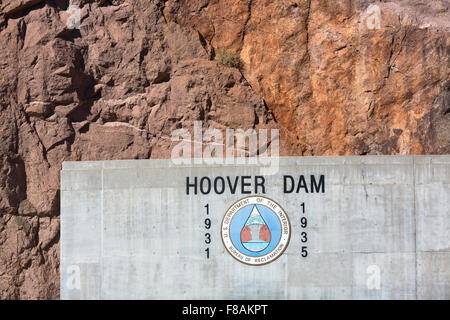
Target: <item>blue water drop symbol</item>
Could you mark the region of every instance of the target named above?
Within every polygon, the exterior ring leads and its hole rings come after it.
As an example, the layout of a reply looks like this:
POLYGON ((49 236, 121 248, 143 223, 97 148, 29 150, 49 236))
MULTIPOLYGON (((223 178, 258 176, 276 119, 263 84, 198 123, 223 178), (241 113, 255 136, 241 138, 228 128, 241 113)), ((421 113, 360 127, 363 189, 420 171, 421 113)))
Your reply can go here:
POLYGON ((270 231, 266 223, 259 212, 257 207, 258 206, 254 205, 250 214, 248 218, 241 231, 241 242, 244 247, 248 250, 254 252, 259 252, 265 249, 269 245, 271 237, 270 231))

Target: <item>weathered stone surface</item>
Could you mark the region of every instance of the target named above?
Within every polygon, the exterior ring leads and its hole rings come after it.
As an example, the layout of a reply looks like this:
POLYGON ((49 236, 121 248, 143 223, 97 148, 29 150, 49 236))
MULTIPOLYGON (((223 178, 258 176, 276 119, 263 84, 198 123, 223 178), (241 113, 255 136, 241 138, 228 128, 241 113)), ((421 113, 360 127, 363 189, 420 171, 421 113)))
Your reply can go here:
MULTIPOLYGON (((166 19, 195 28, 214 49, 225 47, 239 52, 245 66, 243 74, 258 94, 262 96, 280 124, 293 133, 299 146, 295 153, 306 155, 357 154, 412 154, 450 152, 449 138, 436 142, 431 132, 436 125, 430 121, 435 112, 448 123, 450 119, 446 112, 444 98, 434 102, 438 96, 444 97, 449 77, 449 1, 391 1, 384 3, 373 1, 270 1, 256 0, 244 2, 235 0, 200 1, 168 1, 165 10, 166 19), (381 15, 379 28, 370 29, 369 16, 366 10, 372 2, 379 6, 381 15), (430 108, 433 102, 443 107, 430 108)), ((449 129, 439 126, 440 135, 447 135, 449 129)))
POLYGON ((166 158, 170 156, 172 130, 183 127, 192 128, 194 121, 202 120, 205 128, 280 128, 282 155, 405 154, 450 153, 449 20, 449 0, 415 1, 398 0, 387 2, 342 0, 338 1, 198 0, 105 1, 83 0, 66 1, 6 0, 0 4, 0 251, 0 298, 59 298, 59 173, 62 161, 152 158, 166 158), (237 52, 243 61, 242 71, 214 62, 215 50, 222 47, 237 52), (68 4, 81 6, 81 29, 67 29, 68 4), (375 2, 381 9, 380 29, 367 28, 367 7, 375 2))

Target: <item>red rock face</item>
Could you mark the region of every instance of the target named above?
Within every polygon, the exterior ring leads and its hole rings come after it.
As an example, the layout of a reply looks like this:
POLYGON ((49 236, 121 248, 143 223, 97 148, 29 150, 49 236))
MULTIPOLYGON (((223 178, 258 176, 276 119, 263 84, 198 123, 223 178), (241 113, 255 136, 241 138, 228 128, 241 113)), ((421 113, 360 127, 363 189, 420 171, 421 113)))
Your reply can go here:
POLYGON ((449 1, 429 1, 403 0, 378 2, 374 1, 329 0, 323 1, 306 0, 300 1, 283 0, 277 1, 252 0, 247 2, 236 0, 210 1, 169 0, 164 10, 167 20, 192 27, 199 31, 212 49, 223 47, 238 51, 244 63, 243 74, 253 88, 265 101, 280 125, 290 133, 283 136, 295 147, 289 153, 304 155, 414 154, 435 153, 448 153, 450 149, 448 124, 449 74, 449 33, 450 26, 449 1), (379 25, 372 25, 369 4, 377 4, 380 14, 379 25))
POLYGON ((246 225, 242 230, 241 233, 241 241, 242 243, 246 243, 252 240, 252 236, 250 230, 246 225))
POLYGON ((264 225, 260 230, 259 239, 266 242, 270 242, 271 236, 270 232, 267 226, 268 225, 264 225))
POLYGON ((70 1, 82 8, 80 29, 68 29, 66 22, 68 1, 34 0, 3 0, 0 4, 0 227, 0 299, 58 299, 59 293, 59 172, 64 160, 91 160, 168 158, 174 142, 170 139, 172 131, 181 127, 192 128, 194 121, 201 120, 205 128, 277 128, 281 130, 281 155, 435 154, 450 153, 449 1, 433 1, 399 0, 387 2, 339 0, 317 1, 313 0, 279 1, 257 0, 150 0, 70 1), (243 62, 241 70, 223 65, 214 59, 219 47, 236 52, 243 62), (368 29, 366 9, 373 2, 380 7, 381 17, 379 29, 368 29))

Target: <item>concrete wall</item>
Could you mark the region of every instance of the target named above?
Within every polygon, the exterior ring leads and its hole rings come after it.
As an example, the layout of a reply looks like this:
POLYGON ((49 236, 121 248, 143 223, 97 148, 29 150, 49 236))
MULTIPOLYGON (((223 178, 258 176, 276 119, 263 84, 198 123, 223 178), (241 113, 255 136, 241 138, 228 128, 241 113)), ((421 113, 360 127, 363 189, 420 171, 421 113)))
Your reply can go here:
POLYGON ((186 177, 260 175, 260 169, 257 165, 185 166, 175 165, 169 160, 82 162, 64 162, 61 177, 61 298, 69 299, 450 299, 450 156, 368 156, 364 157, 307 157, 281 158, 279 172, 266 178, 266 196, 278 202, 289 215, 292 231, 289 247, 278 260, 263 266, 249 266, 236 261, 224 248, 220 235, 220 224, 225 212, 232 203, 248 195, 225 193, 221 195, 186 195, 186 177), (283 175, 300 176, 325 175, 325 193, 311 193, 287 194, 283 192, 283 175), (302 228, 300 224, 302 201, 306 206, 307 228, 302 228), (209 204, 210 230, 205 231, 206 204, 209 204), (210 232, 212 241, 209 245, 205 243, 205 232, 210 232), (301 232, 308 232, 307 244, 301 242, 301 232), (301 257, 301 247, 307 245, 307 258, 301 257), (206 258, 205 248, 210 249, 210 259, 206 258))

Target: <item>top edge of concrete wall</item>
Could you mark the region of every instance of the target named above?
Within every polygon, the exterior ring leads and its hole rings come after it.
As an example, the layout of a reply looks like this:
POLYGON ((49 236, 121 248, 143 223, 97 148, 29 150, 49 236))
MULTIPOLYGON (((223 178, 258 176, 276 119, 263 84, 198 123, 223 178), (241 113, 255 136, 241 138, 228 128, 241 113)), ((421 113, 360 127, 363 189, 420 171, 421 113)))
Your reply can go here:
POLYGON ((192 159, 190 164, 176 164, 170 159, 121 160, 95 161, 65 161, 62 165, 62 170, 69 170, 110 169, 137 168, 135 167, 150 168, 190 167, 211 167, 234 166, 250 167, 260 165, 265 166, 270 165, 270 161, 279 161, 280 166, 320 165, 366 165, 389 164, 450 164, 450 155, 425 155, 403 156, 392 156, 380 155, 378 156, 333 156, 311 157, 294 157, 264 158, 256 158, 256 163, 248 163, 250 158, 245 158, 245 163, 239 163, 236 158, 232 159, 224 159, 225 162, 232 160, 232 163, 216 164, 206 164, 203 159, 198 160, 201 163, 196 163, 195 159, 192 159))

